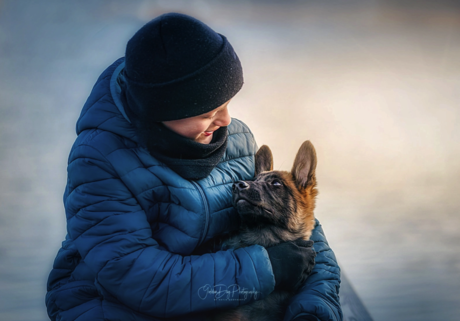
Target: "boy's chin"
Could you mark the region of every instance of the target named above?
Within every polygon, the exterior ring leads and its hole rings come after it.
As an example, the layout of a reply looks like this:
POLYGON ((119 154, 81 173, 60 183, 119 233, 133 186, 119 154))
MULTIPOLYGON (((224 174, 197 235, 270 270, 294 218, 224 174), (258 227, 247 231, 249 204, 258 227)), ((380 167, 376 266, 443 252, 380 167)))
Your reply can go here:
POLYGON ((202 134, 196 139, 194 140, 197 142, 203 144, 208 144, 212 141, 213 135, 214 134, 212 134, 208 136, 204 136, 206 135, 202 134))

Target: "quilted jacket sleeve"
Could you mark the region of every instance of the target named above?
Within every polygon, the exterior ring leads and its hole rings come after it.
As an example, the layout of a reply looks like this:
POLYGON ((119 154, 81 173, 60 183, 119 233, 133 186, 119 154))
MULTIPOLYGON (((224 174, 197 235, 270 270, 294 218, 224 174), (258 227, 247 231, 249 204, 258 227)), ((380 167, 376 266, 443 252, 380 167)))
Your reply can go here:
POLYGON ((342 320, 342 313, 338 296, 340 284, 340 270, 333 252, 329 246, 321 226, 317 220, 315 228, 310 239, 314 241, 314 247, 317 254, 316 259, 316 264, 314 269, 304 285, 299 291, 299 293, 293 297, 286 313, 284 320, 296 320, 297 317, 305 316, 316 317, 311 320, 328 321, 338 321, 342 320))
POLYGON ((69 176, 65 198, 68 232, 83 260, 96 276, 96 285, 103 297, 118 301, 136 311, 156 317, 170 317, 217 308, 229 308, 248 303, 269 294, 274 289, 274 280, 268 255, 264 248, 257 246, 231 251, 225 251, 199 256, 182 256, 163 250, 152 237, 151 230, 145 213, 102 153, 90 144, 81 144, 73 148, 68 168, 69 176), (256 291, 254 295, 246 295, 238 298, 218 300, 215 290, 224 289, 232 286, 256 291))

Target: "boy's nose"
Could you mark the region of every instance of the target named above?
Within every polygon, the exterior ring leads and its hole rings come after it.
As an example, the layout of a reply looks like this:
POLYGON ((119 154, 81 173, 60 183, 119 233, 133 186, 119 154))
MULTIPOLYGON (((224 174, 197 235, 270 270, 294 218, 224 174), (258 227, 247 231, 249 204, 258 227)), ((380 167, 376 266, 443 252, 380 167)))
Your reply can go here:
POLYGON ((228 108, 226 108, 220 112, 219 115, 218 119, 216 119, 214 123, 218 126, 220 127, 224 127, 228 126, 231 122, 231 117, 228 111, 228 108))

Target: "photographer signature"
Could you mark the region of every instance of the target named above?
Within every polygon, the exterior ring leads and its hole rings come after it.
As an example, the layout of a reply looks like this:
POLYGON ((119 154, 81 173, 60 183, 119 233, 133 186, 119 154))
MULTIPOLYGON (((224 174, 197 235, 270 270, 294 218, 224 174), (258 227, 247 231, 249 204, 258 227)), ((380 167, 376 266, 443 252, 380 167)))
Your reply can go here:
POLYGON ((209 296, 207 295, 214 296, 214 300, 222 300, 226 301, 235 300, 245 300, 249 298, 253 295, 256 301, 259 293, 255 289, 249 290, 245 288, 240 288, 240 286, 235 284, 228 286, 223 284, 219 284, 214 286, 208 284, 203 286, 198 289, 198 295, 200 299, 204 300, 209 296))

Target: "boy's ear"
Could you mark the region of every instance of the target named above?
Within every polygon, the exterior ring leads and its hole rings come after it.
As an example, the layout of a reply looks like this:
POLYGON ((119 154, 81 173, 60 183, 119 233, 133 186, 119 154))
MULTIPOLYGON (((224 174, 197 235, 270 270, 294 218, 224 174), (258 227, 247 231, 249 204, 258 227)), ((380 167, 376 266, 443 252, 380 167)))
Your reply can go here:
POLYGON ((273 169, 273 158, 272 153, 270 149, 267 145, 264 145, 260 147, 255 156, 255 175, 257 175, 264 171, 272 171, 273 169))
POLYGON ((314 182, 315 176, 315 172, 317 161, 316 152, 313 145, 310 141, 305 141, 300 147, 295 159, 291 172, 294 178, 297 185, 302 188, 305 188, 309 186, 314 182))

